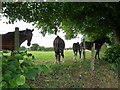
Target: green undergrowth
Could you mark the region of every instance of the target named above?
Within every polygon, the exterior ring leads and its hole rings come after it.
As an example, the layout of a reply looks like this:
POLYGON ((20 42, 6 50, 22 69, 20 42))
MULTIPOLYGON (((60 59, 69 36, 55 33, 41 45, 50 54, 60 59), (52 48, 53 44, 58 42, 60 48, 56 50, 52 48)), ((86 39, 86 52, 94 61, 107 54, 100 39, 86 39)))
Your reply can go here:
POLYGON ((49 70, 47 66, 45 65, 38 65, 34 64, 34 62, 29 58, 27 53, 18 53, 13 56, 8 56, 3 54, 2 59, 2 80, 0 86, 0 87, 5 88, 35 88, 35 85, 33 84, 27 84, 26 82, 27 80, 31 80, 36 81, 36 76, 40 75, 43 72, 47 72, 49 70))
POLYGON ((107 49, 104 55, 103 59, 111 63, 116 63, 116 65, 119 65, 120 63, 120 44, 117 44, 113 45, 109 48, 107 49))

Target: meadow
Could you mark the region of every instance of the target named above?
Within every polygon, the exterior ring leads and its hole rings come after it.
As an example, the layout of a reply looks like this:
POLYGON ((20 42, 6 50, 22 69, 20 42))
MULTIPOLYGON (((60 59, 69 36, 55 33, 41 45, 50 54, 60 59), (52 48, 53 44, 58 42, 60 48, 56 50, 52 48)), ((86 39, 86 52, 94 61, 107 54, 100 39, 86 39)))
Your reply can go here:
MULTIPOLYGON (((27 53, 30 53, 35 56, 35 59, 33 60, 42 61, 49 61, 54 62, 55 58, 55 54, 54 51, 30 51, 27 53)), ((73 55, 73 51, 65 51, 64 54, 65 58, 64 59, 65 61, 73 59, 74 53, 73 55)), ((87 55, 86 58, 89 59, 91 58, 91 52, 89 51, 87 51, 86 54, 87 55)), ((79 58, 79 54, 78 53, 77 60, 81 60, 79 58)))
MULTIPOLYGON (((31 84, 35 86, 35 88, 118 88, 118 74, 117 67, 112 63, 108 63, 108 62, 101 59, 101 60, 95 60, 95 68, 93 72, 91 69, 91 53, 90 51, 86 51, 86 61, 82 60, 84 61, 80 62, 79 54, 77 57, 77 61, 73 60, 73 55, 74 57, 73 51, 66 51, 64 52, 65 58, 64 57, 65 62, 64 63, 62 62, 59 64, 54 64, 55 59, 55 55, 54 51, 28 51, 28 55, 29 54, 31 53, 34 57, 34 60, 32 57, 28 57, 27 56, 28 60, 32 60, 34 64, 41 65, 46 65, 47 69, 48 68, 47 72, 42 72, 40 75, 36 76, 35 80, 26 80, 26 82, 28 85, 32 85, 31 84)), ((102 58, 104 50, 102 50, 100 54, 100 57, 102 58)), ((10 54, 9 52, 8 54, 10 54)))
MULTIPOLYGON (((32 51, 27 53, 32 53, 35 57, 34 62, 35 60, 35 64, 42 64, 46 65, 49 69, 49 72, 43 73, 39 76, 36 77, 36 81, 34 81, 28 80, 27 83, 30 84, 35 84, 36 88, 117 88, 118 86, 118 77, 117 68, 113 65, 115 64, 111 64, 103 60, 95 60, 95 70, 93 71, 91 71, 91 66, 90 68, 91 62, 91 53, 90 51, 86 51, 86 61, 80 62, 79 55, 77 57, 77 61, 73 60, 73 52, 71 51, 65 51, 65 60, 64 64, 62 61, 60 64, 54 64, 55 57, 54 55, 54 51, 46 51, 48 52, 43 51, 37 52, 39 51, 32 51)), ((103 54, 102 51, 100 55, 102 58, 103 54)))

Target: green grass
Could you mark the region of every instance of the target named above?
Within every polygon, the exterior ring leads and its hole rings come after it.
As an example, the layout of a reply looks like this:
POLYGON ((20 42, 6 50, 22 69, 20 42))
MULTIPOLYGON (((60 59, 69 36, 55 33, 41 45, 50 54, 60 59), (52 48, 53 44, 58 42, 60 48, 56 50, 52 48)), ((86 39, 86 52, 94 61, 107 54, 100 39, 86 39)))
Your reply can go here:
MULTIPOLYGON (((79 61, 74 62, 72 59, 67 60, 65 63, 57 64, 46 64, 49 68, 49 72, 44 73, 39 76, 36 77, 36 81, 28 81, 28 84, 34 83, 37 88, 117 88, 118 86, 118 76, 117 72, 116 67, 113 67, 113 64, 109 64, 108 62, 102 61, 96 61, 95 64, 95 69, 96 70, 92 71, 90 66, 91 64, 90 60, 86 60, 86 61, 80 63, 79 61), (116 69, 116 73, 115 71, 116 69)), ((41 64, 43 64, 42 62, 41 64)))
MULTIPOLYGON (((55 59, 55 55, 54 51, 28 51, 28 53, 30 53, 35 56, 35 60, 40 61, 54 61, 55 59)), ((64 51, 65 60, 73 59, 73 55, 74 57, 73 51, 64 51)), ((91 52, 90 51, 86 51, 86 57, 87 59, 91 59, 91 52)), ((8 55, 9 57, 10 53, 11 52, 7 53, 4 53, 4 55, 8 55)), ((104 53, 100 52, 100 57, 102 57, 104 53)), ((79 58, 79 54, 78 53, 77 60, 81 60, 79 58)))
MULTIPOLYGON (((64 64, 62 61, 60 64, 55 64, 53 63, 55 59, 55 55, 54 51, 30 51, 27 53, 30 53, 34 55, 35 59, 35 64, 45 64, 49 68, 49 72, 45 72, 38 76, 37 76, 35 81, 28 80, 27 83, 29 84, 33 84, 38 88, 114 88, 118 87, 118 74, 117 69, 114 65, 104 61, 105 60, 95 60, 95 70, 93 71, 91 71, 91 66, 90 68, 91 62, 90 63, 91 56, 91 52, 89 51, 86 52, 86 61, 80 63, 79 54, 77 57, 77 61, 74 61, 73 58, 74 55, 72 51, 65 51, 64 56, 65 54, 65 60, 64 64)), ((104 53, 101 53, 101 57, 103 54, 104 53)))
POLYGON ((35 60, 44 61, 53 61, 55 57, 54 56, 54 52, 50 51, 44 52, 46 51, 31 51, 27 53, 30 53, 35 56, 35 60))
MULTIPOLYGON (((91 56, 91 52, 89 51, 86 52, 86 61, 80 63, 79 54, 77 57, 77 61, 74 61, 73 58, 74 55, 72 51, 65 51, 65 60, 64 64, 62 61, 60 64, 53 64, 54 60, 55 60, 54 51, 50 51, 44 52, 45 51, 42 51, 38 52, 28 52, 31 53, 35 56, 35 61, 38 61, 37 64, 46 64, 50 71, 46 73, 41 74, 41 75, 36 77, 36 81, 28 81, 29 84, 34 83, 36 87, 41 88, 111 88, 109 87, 114 88, 118 87, 118 78, 117 71, 116 67, 113 66, 113 64, 109 64, 109 63, 102 60, 95 60, 95 70, 93 71, 91 71, 91 61, 90 63, 91 56)), ((104 53, 100 53, 101 57, 103 54, 104 53)))
MULTIPOLYGON (((27 52, 30 53, 34 55, 35 56, 35 60, 44 61, 54 61, 55 59, 55 55, 54 51, 31 51, 27 52)), ((72 51, 65 51, 64 54, 65 58, 64 59, 66 60, 73 59, 74 54, 73 53, 72 51)), ((91 53, 92 52, 88 51, 86 53, 86 58, 89 59, 91 58, 91 53)), ((77 60, 79 60, 79 54, 77 57, 77 60)))

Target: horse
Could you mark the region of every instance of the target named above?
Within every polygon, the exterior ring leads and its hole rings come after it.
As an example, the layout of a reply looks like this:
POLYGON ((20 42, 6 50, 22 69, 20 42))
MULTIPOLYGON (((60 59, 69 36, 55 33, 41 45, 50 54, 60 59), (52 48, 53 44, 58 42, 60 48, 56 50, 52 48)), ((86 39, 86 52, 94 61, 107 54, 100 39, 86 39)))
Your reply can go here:
POLYGON ((75 59, 76 61, 77 53, 78 51, 81 58, 81 54, 80 45, 78 41, 77 43, 73 43, 73 49, 74 55, 73 59, 75 59))
MULTIPOLYGON (((64 59, 64 53, 65 43, 63 39, 62 39, 58 36, 54 39, 53 44, 53 45, 55 53, 56 61, 53 63, 57 63, 55 62, 60 63, 60 56, 62 56, 62 58, 64 59)), ((63 62, 65 61, 63 60, 63 62)))
MULTIPOLYGON (((0 45, 3 51, 3 48, 5 50, 9 50, 13 52, 15 49, 14 40, 15 32, 8 32, 8 33, 0 35, 1 38, 2 36, 2 43, 0 43, 0 45)), ((20 46, 23 42, 27 40, 27 45, 30 46, 31 45, 32 35, 33 37, 32 31, 33 33, 34 29, 30 30, 32 29, 25 29, 27 30, 19 31, 19 48, 20 46)))
MULTIPOLYGON (((109 38, 108 37, 105 37, 98 39, 92 42, 85 41, 85 49, 91 50, 91 47, 92 49, 94 42, 95 44, 95 49, 96 51, 95 58, 96 60, 98 55, 98 60, 100 60, 99 53, 102 46, 105 42, 110 45, 111 45, 111 42, 109 38)), ((81 51, 83 48, 83 42, 80 43, 81 51)))

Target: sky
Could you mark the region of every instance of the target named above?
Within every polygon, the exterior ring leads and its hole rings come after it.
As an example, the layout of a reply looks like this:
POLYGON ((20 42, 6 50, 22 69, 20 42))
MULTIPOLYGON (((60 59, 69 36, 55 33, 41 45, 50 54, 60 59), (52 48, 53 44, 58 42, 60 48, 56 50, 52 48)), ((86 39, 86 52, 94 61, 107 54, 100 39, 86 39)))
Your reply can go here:
MULTIPOLYGON (((53 42, 57 35, 59 35, 65 42, 65 48, 69 48, 72 47, 73 43, 79 42, 80 44, 81 40, 82 35, 78 35, 77 38, 76 38, 69 40, 65 40, 64 34, 65 35, 63 32, 61 32, 56 35, 53 34, 51 35, 46 34, 44 38, 40 32, 39 34, 40 30, 38 30, 34 25, 33 27, 31 23, 26 23, 22 21, 15 22, 14 24, 10 24, 2 23, 8 20, 4 17, 2 17, 2 20, 0 22, 0 34, 4 34, 10 32, 15 31, 15 27, 19 27, 19 29, 20 31, 25 30, 26 30, 26 28, 30 29, 34 29, 33 35, 31 43, 31 45, 35 43, 39 44, 40 46, 49 47, 53 47, 53 42)), ((23 42, 21 46, 25 46, 25 47, 29 48, 27 45, 27 41, 23 42)))

